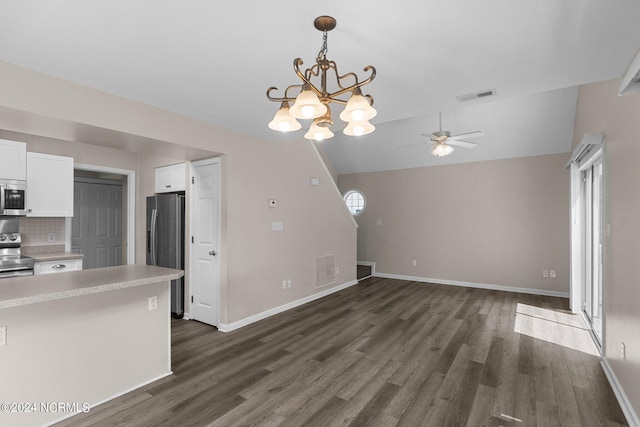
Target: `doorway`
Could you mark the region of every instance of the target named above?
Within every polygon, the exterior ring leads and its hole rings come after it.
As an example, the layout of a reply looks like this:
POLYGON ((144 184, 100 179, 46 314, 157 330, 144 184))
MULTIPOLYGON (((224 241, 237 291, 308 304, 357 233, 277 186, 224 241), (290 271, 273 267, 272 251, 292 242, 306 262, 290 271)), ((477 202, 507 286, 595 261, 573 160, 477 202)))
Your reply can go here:
POLYGON ((604 259, 606 238, 608 234, 605 217, 605 179, 606 163, 604 135, 587 133, 575 149, 567 166, 571 168, 571 285, 570 294, 572 311, 577 314, 581 314, 597 346, 600 350, 604 347, 606 314, 604 307, 604 259))
POLYGON ((190 207, 192 239, 190 260, 191 272, 189 284, 190 303, 190 318, 217 327, 219 323, 220 309, 220 263, 219 246, 220 224, 220 161, 217 157, 200 161, 192 162, 191 169, 192 174, 190 207))
MULTIPOLYGON (((135 189, 136 185, 136 176, 135 171, 131 170, 85 164, 77 163, 74 166, 74 176, 92 179, 103 179, 120 181, 122 186, 122 213, 118 217, 122 220, 119 226, 122 230, 121 247, 122 254, 118 257, 122 260, 120 264, 135 264, 135 218, 136 194, 135 189)), ((74 211, 74 218, 66 218, 65 229, 66 229, 65 246, 65 250, 72 251, 72 236, 74 232, 74 219, 79 213, 74 211)), ((84 262, 83 263, 83 268, 87 268, 84 262)))

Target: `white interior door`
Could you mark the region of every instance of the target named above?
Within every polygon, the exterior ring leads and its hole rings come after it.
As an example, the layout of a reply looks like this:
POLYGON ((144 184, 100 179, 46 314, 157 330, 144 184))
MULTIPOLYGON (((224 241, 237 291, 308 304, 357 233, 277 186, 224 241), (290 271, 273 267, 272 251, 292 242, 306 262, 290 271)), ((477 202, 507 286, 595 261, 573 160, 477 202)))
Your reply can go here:
POLYGON ((192 269, 192 276, 190 282, 192 301, 190 310, 192 319, 218 327, 219 317, 219 232, 219 199, 220 165, 216 158, 193 163, 192 201, 193 239, 191 255, 192 269))

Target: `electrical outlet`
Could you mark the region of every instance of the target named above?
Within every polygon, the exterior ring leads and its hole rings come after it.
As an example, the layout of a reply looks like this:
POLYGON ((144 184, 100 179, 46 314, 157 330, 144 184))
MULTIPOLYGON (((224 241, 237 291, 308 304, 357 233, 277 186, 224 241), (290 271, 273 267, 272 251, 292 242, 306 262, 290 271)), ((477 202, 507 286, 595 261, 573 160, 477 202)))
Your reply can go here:
POLYGON ((0 346, 6 346, 7 340, 6 336, 7 334, 7 327, 5 326, 1 326, 0 329, 0 346))
POLYGON ((148 298, 148 303, 149 311, 156 310, 158 307, 158 297, 156 296, 152 296, 148 298))
POLYGON ((293 280, 289 279, 287 281, 287 288, 291 288, 292 286, 292 281, 293 280))
POLYGON ((417 265, 417 261, 416 260, 412 260, 412 266, 416 266, 417 265))
POLYGON ((621 342, 620 345, 620 356, 622 360, 625 360, 626 356, 626 347, 624 342, 621 342))
POLYGON ((47 239, 48 243, 55 243, 56 241, 56 234, 54 233, 48 233, 47 239))
POLYGON ((549 278, 549 270, 543 270, 543 277, 545 278, 549 278))
POLYGON ((287 280, 283 280, 282 285, 282 289, 287 289, 287 280))
POLYGON ((556 271, 554 270, 550 270, 549 273, 549 277, 552 278, 556 278, 556 271))

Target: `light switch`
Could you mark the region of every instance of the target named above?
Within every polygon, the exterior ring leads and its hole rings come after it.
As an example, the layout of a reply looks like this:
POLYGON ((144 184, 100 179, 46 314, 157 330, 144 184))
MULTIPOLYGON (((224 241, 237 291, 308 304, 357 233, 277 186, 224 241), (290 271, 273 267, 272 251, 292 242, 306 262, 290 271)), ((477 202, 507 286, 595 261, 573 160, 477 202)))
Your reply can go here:
POLYGON ((376 219, 376 225, 382 225, 382 219, 376 219))
POLYGON ((315 177, 310 177, 309 179, 310 185, 315 186, 319 186, 319 178, 315 177))

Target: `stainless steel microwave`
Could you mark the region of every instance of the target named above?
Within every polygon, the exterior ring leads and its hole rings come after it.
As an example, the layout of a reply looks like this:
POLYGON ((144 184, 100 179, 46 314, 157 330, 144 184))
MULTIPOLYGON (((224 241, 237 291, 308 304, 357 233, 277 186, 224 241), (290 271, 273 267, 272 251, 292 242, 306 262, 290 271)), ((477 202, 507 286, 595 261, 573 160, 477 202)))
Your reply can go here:
POLYGON ((5 180, 0 180, 0 215, 7 216, 26 216, 27 211, 26 208, 26 191, 27 187, 25 181, 5 180))

